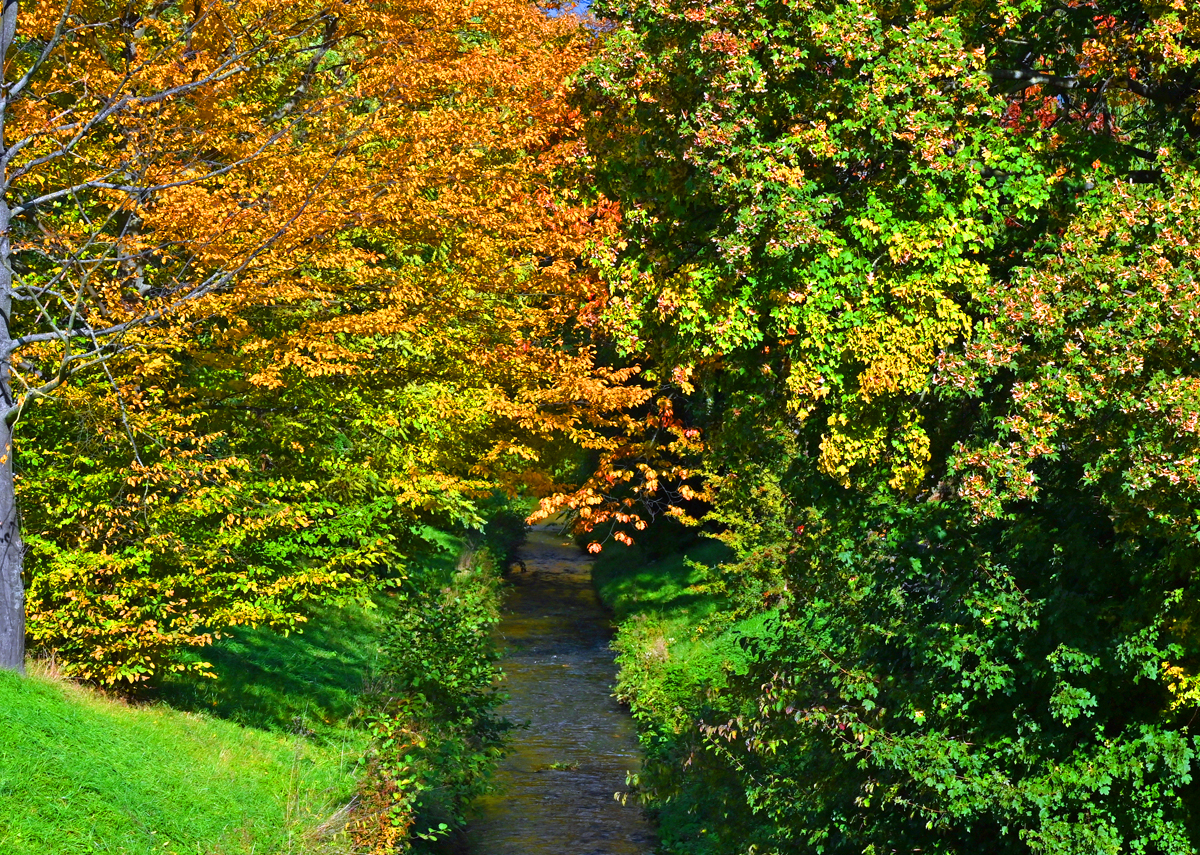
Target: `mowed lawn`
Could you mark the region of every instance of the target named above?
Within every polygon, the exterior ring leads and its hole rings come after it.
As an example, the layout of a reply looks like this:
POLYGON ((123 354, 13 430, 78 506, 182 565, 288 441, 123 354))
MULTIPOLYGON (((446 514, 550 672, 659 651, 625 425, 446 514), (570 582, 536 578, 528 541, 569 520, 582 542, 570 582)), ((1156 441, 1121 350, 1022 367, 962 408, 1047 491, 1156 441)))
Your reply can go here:
POLYGON ((132 706, 72 685, 37 676, 24 679, 0 671, 0 853, 7 855, 85 855, 89 853, 169 853, 213 855, 331 852, 343 847, 329 833, 338 823, 338 811, 354 794, 354 766, 363 748, 248 728, 201 714, 176 711, 162 705, 132 706))

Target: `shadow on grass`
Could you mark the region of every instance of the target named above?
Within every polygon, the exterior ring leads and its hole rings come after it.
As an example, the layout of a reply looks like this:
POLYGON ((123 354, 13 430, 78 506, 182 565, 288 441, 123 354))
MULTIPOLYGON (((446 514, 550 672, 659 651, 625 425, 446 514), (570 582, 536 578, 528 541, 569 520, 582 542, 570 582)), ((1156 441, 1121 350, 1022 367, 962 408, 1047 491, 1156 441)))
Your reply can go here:
MULTIPOLYGON (((210 662, 215 678, 184 674, 166 674, 148 690, 149 698, 183 711, 199 711, 246 726, 274 732, 298 734, 321 740, 336 740, 360 710, 361 695, 371 690, 379 672, 381 648, 390 624, 406 606, 401 594, 381 591, 367 604, 327 605, 314 607, 298 630, 287 634, 272 629, 239 627, 213 646, 186 651, 181 659, 210 662)), ((419 588, 437 588, 449 582, 461 544, 448 534, 408 569, 410 582, 419 588)))
POLYGON ((357 709, 358 700, 376 675, 381 645, 388 622, 402 606, 398 596, 377 595, 372 609, 357 605, 317 608, 300 630, 287 635, 267 629, 236 628, 229 637, 208 648, 188 652, 188 658, 210 662, 217 679, 189 676, 166 676, 154 691, 155 698, 179 710, 200 711, 250 727, 324 738, 344 728, 357 709))
POLYGON ((731 558, 732 552, 723 543, 706 539, 690 544, 685 551, 666 555, 655 560, 649 559, 637 544, 632 547, 613 546, 604 551, 593 567, 593 581, 602 600, 613 612, 618 623, 635 614, 657 613, 661 616, 687 616, 689 620, 698 621, 720 606, 721 602, 710 593, 698 591, 693 587, 710 580, 711 568, 731 558))

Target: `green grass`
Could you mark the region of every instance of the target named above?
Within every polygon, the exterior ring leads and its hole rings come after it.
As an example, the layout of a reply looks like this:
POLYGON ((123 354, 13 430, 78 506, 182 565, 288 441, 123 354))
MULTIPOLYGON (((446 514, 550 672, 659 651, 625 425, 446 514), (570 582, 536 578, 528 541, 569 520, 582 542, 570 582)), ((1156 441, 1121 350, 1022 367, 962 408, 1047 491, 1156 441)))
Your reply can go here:
MULTIPOLYGON (((383 642, 388 625, 405 608, 403 599, 393 591, 377 593, 369 607, 354 604, 317 606, 297 632, 285 635, 269 629, 235 628, 230 636, 209 647, 188 652, 184 658, 209 662, 216 679, 191 675, 165 676, 150 695, 176 709, 203 712, 247 726, 280 733, 299 733, 324 741, 342 741, 359 708, 362 694, 371 689, 377 678, 383 642)), ((452 580, 462 540, 430 528, 427 535, 444 539, 443 549, 431 550, 409 568, 412 580, 421 588, 439 588, 452 580)))
POLYGON ((688 540, 671 528, 648 539, 649 556, 641 547, 605 549, 592 574, 600 597, 614 613, 618 631, 614 641, 619 669, 616 696, 630 705, 644 752, 644 763, 636 778, 636 786, 658 824, 660 852, 712 855, 718 850, 708 832, 713 816, 723 816, 746 800, 738 778, 718 763, 706 763, 709 752, 697 723, 726 721, 750 711, 725 692, 735 674, 746 674, 751 664, 742 643, 745 638, 770 638, 774 608, 742 618, 755 598, 751 582, 715 568, 733 558, 730 549, 712 539, 688 540), (745 585, 727 595, 726 586, 745 585))
POLYGON ((212 663, 216 678, 170 676, 145 694, 154 704, 130 705, 64 682, 35 677, 24 681, 0 672, 0 854, 5 855, 86 855, 90 853, 178 853, 182 855, 297 855, 342 851, 346 847, 313 831, 330 820, 354 795, 356 766, 368 745, 367 735, 352 720, 374 676, 384 629, 401 605, 396 597, 380 594, 373 609, 354 605, 316 609, 301 631, 286 636, 264 629, 241 628, 215 646, 188 654, 212 663))
POLYGON ((607 549, 593 569, 593 581, 602 600, 613 612, 618 632, 613 646, 618 652, 618 696, 630 704, 639 725, 645 729, 672 728, 683 725, 709 687, 722 687, 727 671, 744 667, 743 655, 721 612, 725 600, 707 587, 713 567, 730 556, 726 547, 717 541, 701 540, 678 553, 669 553, 656 560, 649 560, 639 547, 607 549))
POLYGON ((593 567, 593 581, 602 600, 614 613, 615 618, 619 623, 636 614, 655 614, 664 618, 681 618, 691 622, 699 622, 717 610, 721 604, 716 597, 695 589, 709 580, 709 568, 730 557, 730 552, 724 544, 713 540, 701 540, 682 552, 668 554, 652 561, 639 546, 625 547, 618 544, 607 547, 593 567))
POLYGON ((173 853, 192 855, 271 855, 337 850, 336 842, 321 842, 318 825, 336 826, 336 812, 352 796, 358 747, 349 748, 250 729, 228 722, 160 707, 129 706, 81 688, 36 676, 25 679, 0 672, 0 851, 7 855, 82 855, 93 853, 173 853))
POLYGON ((669 730, 685 727, 711 700, 710 690, 724 688, 730 673, 746 673, 748 659, 740 641, 747 636, 764 636, 771 611, 740 620, 732 618, 727 599, 714 583, 716 566, 731 559, 732 553, 723 543, 710 539, 699 539, 678 552, 668 552, 653 560, 638 546, 607 548, 593 568, 593 580, 600 598, 612 610, 618 630, 614 644, 619 668, 617 696, 629 703, 642 731, 669 730))
POLYGON ((240 628, 217 644, 189 655, 212 664, 216 678, 167 677, 155 695, 175 708, 209 713, 244 725, 275 732, 307 734, 322 740, 340 740, 364 690, 369 688, 377 672, 381 640, 387 623, 402 605, 396 596, 378 595, 373 609, 354 605, 320 608, 299 631, 286 636, 266 629, 240 628))
MULTIPOLYGON (((24 679, 0 671, 0 855, 142 855, 333 855, 350 851, 344 828, 370 739, 358 720, 381 671, 382 647, 390 625, 406 607, 398 594, 379 594, 371 606, 326 606, 315 609, 301 631, 286 636, 264 629, 240 628, 212 647, 189 652, 190 658, 211 663, 215 678, 173 675, 143 690, 136 705, 43 674, 24 679)), ((449 583, 455 572, 457 549, 444 549, 409 569, 418 587, 436 589, 449 583)))
POLYGON ((600 559, 592 573, 600 597, 613 612, 618 626, 617 648, 628 654, 619 661, 626 667, 640 657, 639 669, 649 662, 658 662, 662 667, 650 670, 687 693, 683 686, 721 685, 728 670, 744 671, 746 660, 738 641, 743 635, 760 632, 761 616, 745 621, 729 620, 726 599, 711 588, 714 567, 732 557, 729 548, 716 540, 702 539, 681 552, 668 554, 656 560, 647 560, 635 547, 600 559))

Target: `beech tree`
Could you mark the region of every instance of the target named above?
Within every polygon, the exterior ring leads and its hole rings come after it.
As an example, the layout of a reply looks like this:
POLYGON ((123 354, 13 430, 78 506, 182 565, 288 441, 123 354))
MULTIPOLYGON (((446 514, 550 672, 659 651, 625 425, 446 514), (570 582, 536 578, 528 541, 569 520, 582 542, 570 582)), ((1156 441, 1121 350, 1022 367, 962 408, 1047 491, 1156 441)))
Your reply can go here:
MULTIPOLYGON (((531 3, 398 0, 387 3, 326 3, 288 10, 217 3, 204 21, 192 7, 147 7, 148 13, 204 31, 248 33, 237 73, 167 99, 117 113, 71 154, 41 165, 42 183, 62 189, 83 160, 93 184, 33 207, 17 262, 27 283, 69 282, 68 297, 81 293, 81 320, 24 345, 13 383, 30 380, 17 478, 35 575, 27 582, 27 637, 76 678, 106 682, 145 680, 165 668, 203 668, 203 663, 174 656, 244 622, 289 628, 305 620, 304 603, 401 576, 431 527, 456 530, 482 525, 480 506, 498 491, 552 491, 572 468, 563 462, 581 446, 604 453, 619 446, 627 409, 646 400, 633 369, 600 366, 588 333, 604 300, 604 285, 584 263, 591 243, 615 229, 616 210, 582 180, 587 161, 580 135, 583 117, 568 101, 570 75, 593 54, 596 36, 573 19, 531 3), (104 174, 135 156, 148 180, 117 184, 104 174), (63 348, 77 361, 60 377, 63 348), (87 247, 83 262, 63 253, 87 247)), ((49 92, 82 80, 91 92, 128 31, 148 40, 155 27, 75 11, 92 26, 73 49, 54 55, 63 68, 49 92), (97 54, 96 32, 119 43, 97 54)), ((160 74, 209 54, 185 27, 154 64, 160 74)), ((229 34, 209 37, 213 53, 233 57, 229 34)), ((40 22, 50 35, 59 18, 40 22)))
POLYGON ((145 335, 179 336, 207 299, 248 282, 263 282, 295 262, 292 254, 323 239, 334 219, 313 203, 355 133, 344 124, 335 136, 321 123, 344 98, 338 92, 313 97, 314 79, 331 46, 336 6, 239 1, 106 3, 80 0, 25 5, 9 0, 4 4, 0 39, 5 81, 0 92, 0 284, 0 399, 3 414, 0 496, 4 551, 0 559, 0 666, 21 671, 24 657, 23 545, 13 486, 13 432, 28 408, 86 371, 108 373, 113 357, 139 353, 145 335), (296 156, 301 139, 312 160, 296 156))

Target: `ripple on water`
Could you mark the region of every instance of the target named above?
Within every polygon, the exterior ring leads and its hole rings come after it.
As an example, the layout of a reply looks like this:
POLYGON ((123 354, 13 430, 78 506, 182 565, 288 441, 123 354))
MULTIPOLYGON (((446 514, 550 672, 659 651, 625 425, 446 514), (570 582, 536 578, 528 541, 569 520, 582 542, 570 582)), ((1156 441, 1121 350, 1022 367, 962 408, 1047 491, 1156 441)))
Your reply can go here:
POLYGON ((610 695, 615 671, 610 643, 610 624, 591 586, 589 560, 574 545, 549 529, 535 528, 521 552, 528 572, 517 575, 498 630, 507 653, 502 663, 507 676, 505 688, 510 697, 502 713, 514 722, 529 722, 528 730, 516 731, 510 753, 496 773, 497 793, 479 800, 469 836, 473 855, 648 855, 654 847, 654 833, 639 807, 614 800, 614 793, 624 790, 626 772, 638 769, 640 755, 632 720, 610 695))

